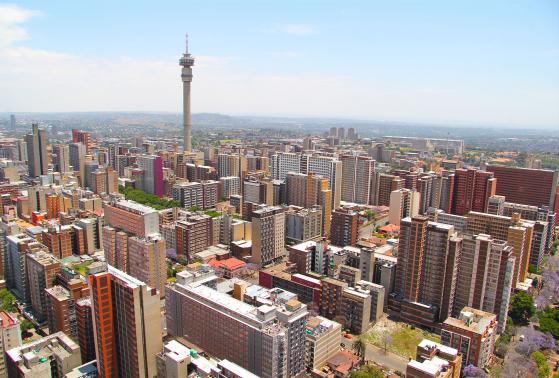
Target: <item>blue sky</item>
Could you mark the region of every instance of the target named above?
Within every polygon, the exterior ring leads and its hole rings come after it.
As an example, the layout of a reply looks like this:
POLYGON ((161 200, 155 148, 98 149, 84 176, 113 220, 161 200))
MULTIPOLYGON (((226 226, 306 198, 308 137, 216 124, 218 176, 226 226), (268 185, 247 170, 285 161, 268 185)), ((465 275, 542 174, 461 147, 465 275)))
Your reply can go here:
POLYGON ((381 120, 534 127, 539 126, 559 127, 559 1, 284 1, 208 1, 22 1, 0 4, 0 111, 92 111, 101 110, 180 111, 181 98, 178 59, 184 47, 184 32, 189 32, 191 52, 197 57, 193 87, 193 111, 239 114, 342 117, 381 120))

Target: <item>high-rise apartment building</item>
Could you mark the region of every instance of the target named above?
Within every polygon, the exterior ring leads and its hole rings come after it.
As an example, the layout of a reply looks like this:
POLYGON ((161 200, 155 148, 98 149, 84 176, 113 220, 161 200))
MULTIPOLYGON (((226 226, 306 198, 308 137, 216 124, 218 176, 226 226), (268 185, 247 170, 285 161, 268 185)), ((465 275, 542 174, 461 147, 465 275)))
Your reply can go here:
POLYGON ((462 239, 458 237, 453 227, 442 223, 430 222, 426 216, 418 216, 411 218, 406 218, 401 221, 400 241, 398 253, 398 261, 394 289, 401 304, 401 318, 408 322, 432 328, 436 322, 444 321, 451 313, 455 293, 458 270, 462 246, 462 239))
POLYGON ((328 359, 340 350, 340 338, 342 329, 341 324, 320 316, 315 316, 308 318, 305 331, 306 333, 306 342, 305 360, 307 372, 311 372, 316 369, 323 367, 328 359))
POLYGON ((370 199, 371 183, 374 175, 375 165, 375 160, 374 160, 367 156, 355 156, 345 155, 340 157, 342 164, 342 187, 341 200, 348 202, 360 204, 370 204, 370 199))
POLYGON ((61 270, 61 262, 48 253, 43 251, 39 251, 26 254, 27 283, 29 292, 30 302, 33 311, 36 315, 39 321, 46 319, 47 313, 47 302, 45 289, 51 288, 54 284, 56 275, 61 270))
POLYGON ((92 144, 92 137, 90 132, 81 131, 76 129, 72 129, 72 142, 75 143, 82 143, 85 147, 88 154, 91 152, 92 144))
POLYGON ((454 173, 454 196, 452 206, 452 214, 465 215, 470 211, 483 212, 487 212, 488 202, 489 198, 495 194, 497 181, 494 177, 493 173, 478 170, 470 167, 470 169, 456 169, 454 173))
POLYGON ((129 274, 139 280, 154 288, 160 293, 160 297, 164 299, 165 293, 165 286, 167 282, 166 265, 165 257, 166 253, 165 240, 158 236, 146 238, 132 237, 128 239, 129 274))
POLYGON ((47 174, 48 165, 47 154, 47 148, 46 131, 39 128, 38 124, 32 124, 32 133, 26 135, 25 139, 27 144, 28 160, 29 176, 33 178, 47 174))
POLYGON ((376 173, 373 178, 371 183, 372 187, 371 192, 371 199, 370 204, 374 205, 383 206, 390 206, 390 196, 393 191, 398 190, 404 188, 404 180, 403 180, 397 176, 380 173, 376 173))
POLYGON ((8 312, 2 310, 0 313, 0 377, 4 378, 8 377, 7 372, 5 352, 14 348, 16 348, 22 345, 22 340, 21 336, 20 323, 16 316, 13 315, 8 312))
POLYGON ((322 211, 320 206, 315 206, 309 209, 303 209, 286 212, 286 223, 285 236, 287 241, 294 243, 299 243, 310 240, 316 240, 322 237, 322 211))
POLYGON ((441 335, 441 343, 446 346, 452 347, 461 353, 463 362, 467 365, 473 365, 484 369, 488 364, 493 355, 495 341, 497 330, 497 316, 492 313, 483 311, 469 307, 464 307, 460 313, 458 318, 450 317, 446 319, 442 326, 441 335))
POLYGON ((410 360, 407 365, 405 376, 409 378, 460 378, 463 357, 459 351, 455 349, 432 341, 424 338, 417 347, 415 360, 410 360))
POLYGON ((95 360, 96 356, 95 340, 93 328, 93 318, 91 297, 88 296, 77 300, 75 306, 77 325, 78 340, 80 347, 82 359, 84 363, 95 360))
POLYGON ((420 193, 414 190, 406 189, 400 189, 392 192, 390 196, 390 207, 388 220, 390 224, 400 226, 400 220, 407 217, 413 217, 419 214, 419 210, 421 195, 420 193))
POLYGON ((355 246, 358 239, 358 222, 359 214, 352 210, 344 208, 340 208, 332 212, 331 228, 330 233, 330 239, 333 245, 342 247, 349 246, 355 246))
POLYGON ((499 326, 499 332, 503 331, 507 323, 509 305, 511 293, 515 286, 513 279, 515 260, 513 248, 503 241, 496 240, 488 235, 480 234, 475 236, 469 235, 463 235, 463 244, 458 277, 456 283, 456 292, 454 301, 453 316, 457 317, 465 306, 496 314, 499 326))
POLYGON ((255 307, 211 288, 195 282, 188 283, 179 276, 186 272, 181 272, 177 277, 177 282, 169 288, 166 300, 168 334, 183 337, 202 348, 212 355, 222 359, 226 359, 248 370, 252 373, 264 377, 274 377, 297 376, 305 371, 305 327, 308 314, 306 306, 294 298, 285 302, 277 301, 271 304, 255 307))
POLYGON ((221 190, 221 196, 220 194, 221 199, 229 199, 231 195, 239 195, 241 191, 240 184, 240 178, 236 176, 226 176, 219 179, 221 190))
POLYGON ((108 270, 89 275, 91 294, 97 364, 99 375, 103 377, 124 376, 153 377, 157 375, 156 362, 156 354, 163 348, 162 337, 162 327, 160 305, 160 298, 156 290, 149 287, 144 283, 109 265, 108 270))
POLYGON ((114 227, 133 234, 140 237, 145 237, 159 232, 159 213, 154 209, 132 201, 122 200, 116 200, 111 202, 104 204, 104 211, 105 223, 114 227))
POLYGON ((330 232, 332 205, 331 199, 332 193, 329 187, 329 180, 313 173, 306 174, 289 172, 286 176, 286 200, 287 204, 307 208, 317 205, 321 206, 322 212, 322 234, 328 236, 330 232))
POLYGON ((160 197, 164 195, 163 178, 163 162, 161 156, 149 155, 142 155, 137 158, 138 167, 142 169, 143 173, 142 187, 140 189, 150 194, 153 194, 160 197))
POLYGON ((493 172, 497 182, 496 194, 505 196, 506 201, 516 203, 541 207, 540 206, 545 205, 552 209, 554 208, 558 182, 559 172, 550 170, 488 165, 487 172, 493 172))
POLYGON ((342 162, 333 157, 314 155, 301 155, 301 173, 308 173, 312 172, 322 176, 328 180, 330 184, 330 189, 332 192, 332 209, 336 209, 340 207, 342 187, 342 162))
POLYGON ((253 211, 252 216, 252 262, 263 265, 269 264, 276 259, 285 255, 285 210, 280 207, 275 207, 266 207, 253 211))
POLYGON ((271 168, 272 178, 278 180, 285 180, 288 173, 290 172, 297 173, 301 173, 301 159, 299 154, 293 153, 279 153, 272 156, 271 163, 271 168))
POLYGON ((212 219, 209 215, 202 214, 189 215, 185 220, 180 220, 176 222, 175 231, 175 240, 177 257, 185 258, 188 262, 194 255, 194 254, 202 251, 213 244, 213 239, 214 229, 212 219))

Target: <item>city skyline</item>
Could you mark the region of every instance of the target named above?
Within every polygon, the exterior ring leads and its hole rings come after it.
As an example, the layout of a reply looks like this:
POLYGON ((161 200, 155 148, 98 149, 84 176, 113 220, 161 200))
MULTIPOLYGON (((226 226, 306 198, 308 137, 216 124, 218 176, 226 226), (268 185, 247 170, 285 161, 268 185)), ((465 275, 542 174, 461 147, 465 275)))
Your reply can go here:
POLYGON ((339 7, 329 3, 293 4, 286 8, 249 2, 234 4, 220 3, 219 12, 197 3, 154 6, 139 4, 132 10, 123 5, 98 4, 94 6, 49 4, 22 1, 12 4, 0 3, 0 77, 6 86, 0 98, 1 112, 109 111, 180 112, 181 97, 177 58, 183 49, 184 32, 191 34, 191 50, 197 61, 192 105, 193 113, 207 112, 256 115, 326 117, 393 121, 537 127, 556 127, 559 123, 559 89, 553 85, 559 78, 559 68, 556 63, 558 35, 554 32, 559 24, 553 16, 558 4, 544 1, 530 7, 502 2, 457 4, 431 2, 420 6, 409 3, 404 6, 355 2, 339 7))

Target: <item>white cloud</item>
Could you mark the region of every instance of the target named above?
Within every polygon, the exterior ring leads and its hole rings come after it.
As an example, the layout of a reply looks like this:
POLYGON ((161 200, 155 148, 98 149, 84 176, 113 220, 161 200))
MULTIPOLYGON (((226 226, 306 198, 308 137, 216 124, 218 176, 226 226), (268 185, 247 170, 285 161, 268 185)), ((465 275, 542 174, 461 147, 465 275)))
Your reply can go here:
POLYGON ((0 4, 0 46, 6 46, 18 41, 24 40, 27 38, 27 34, 24 28, 18 25, 25 23, 34 16, 38 15, 39 12, 22 8, 14 4, 0 4))
POLYGON ((287 24, 282 26, 281 26, 280 30, 286 33, 291 35, 302 36, 314 34, 317 32, 315 28, 313 26, 304 24, 287 24))

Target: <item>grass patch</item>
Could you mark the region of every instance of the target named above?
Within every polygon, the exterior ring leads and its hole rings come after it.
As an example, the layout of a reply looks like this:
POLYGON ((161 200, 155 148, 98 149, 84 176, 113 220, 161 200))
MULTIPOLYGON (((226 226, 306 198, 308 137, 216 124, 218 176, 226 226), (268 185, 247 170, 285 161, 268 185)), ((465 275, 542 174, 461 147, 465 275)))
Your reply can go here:
POLYGON ((424 339, 428 339, 440 343, 440 336, 436 334, 425 331, 419 328, 414 327, 401 323, 396 323, 394 329, 390 332, 387 333, 386 330, 378 331, 373 330, 369 333, 366 336, 367 341, 381 348, 385 348, 382 339, 387 334, 391 335, 392 341, 387 346, 388 350, 401 356, 407 358, 415 358, 417 345, 424 339))
POLYGON ((80 263, 72 266, 72 269, 80 273, 80 274, 85 276, 87 268, 87 266, 88 266, 94 262, 92 261, 85 261, 87 262, 80 263))

